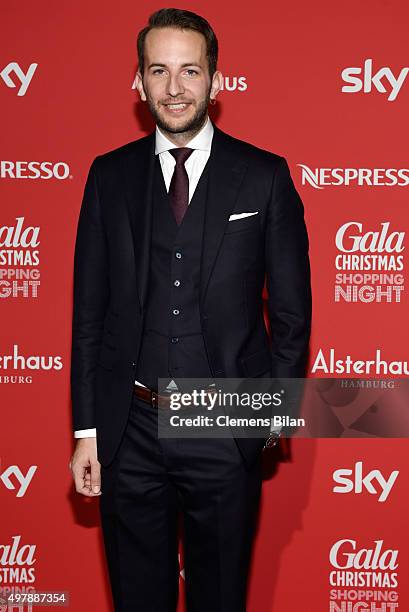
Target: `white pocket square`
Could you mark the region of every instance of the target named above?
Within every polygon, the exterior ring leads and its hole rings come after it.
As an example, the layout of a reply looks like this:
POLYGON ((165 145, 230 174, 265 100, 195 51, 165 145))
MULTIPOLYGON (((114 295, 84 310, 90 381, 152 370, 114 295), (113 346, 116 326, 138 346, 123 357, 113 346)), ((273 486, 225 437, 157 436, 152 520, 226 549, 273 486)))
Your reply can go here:
POLYGON ((256 212, 248 212, 238 213, 230 215, 229 220, 230 221, 243 218, 257 214, 258 214, 258 211, 254 211, 256 212))

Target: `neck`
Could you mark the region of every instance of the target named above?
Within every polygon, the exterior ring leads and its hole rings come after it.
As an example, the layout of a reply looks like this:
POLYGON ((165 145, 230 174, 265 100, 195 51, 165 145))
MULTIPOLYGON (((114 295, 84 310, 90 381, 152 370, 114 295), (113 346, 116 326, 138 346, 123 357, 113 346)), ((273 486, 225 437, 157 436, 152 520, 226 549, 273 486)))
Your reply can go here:
POLYGON ((199 133, 206 123, 208 118, 207 114, 202 124, 197 128, 183 132, 178 133, 170 132, 159 127, 158 128, 164 136, 165 136, 174 144, 178 147, 184 147, 199 133))

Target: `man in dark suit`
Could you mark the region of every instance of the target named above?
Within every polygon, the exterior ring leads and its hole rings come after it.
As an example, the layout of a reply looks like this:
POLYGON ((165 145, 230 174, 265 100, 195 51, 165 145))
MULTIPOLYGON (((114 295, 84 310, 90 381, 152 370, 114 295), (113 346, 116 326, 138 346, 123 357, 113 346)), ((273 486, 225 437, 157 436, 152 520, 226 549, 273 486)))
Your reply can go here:
POLYGON ((246 584, 255 519, 261 488, 261 458, 264 438, 166 438, 158 435, 158 404, 166 409, 168 395, 181 379, 243 377, 303 377, 310 330, 311 305, 308 242, 301 203, 284 158, 231 137, 213 125, 208 116, 208 103, 214 103, 223 81, 217 68, 217 38, 207 21, 192 12, 165 8, 152 15, 148 26, 138 36, 139 69, 136 83, 142 101, 146 101, 157 125, 154 133, 96 158, 90 168, 80 214, 75 249, 71 386, 75 437, 79 438, 70 465, 78 493, 100 497, 101 519, 115 611, 163 612, 176 609, 178 594, 178 515, 183 517, 186 593, 189 612, 239 612, 245 610, 246 584), (271 326, 271 342, 264 324, 262 292, 265 279, 268 292, 268 313, 271 326), (158 389, 158 378, 167 379, 167 389, 158 389))

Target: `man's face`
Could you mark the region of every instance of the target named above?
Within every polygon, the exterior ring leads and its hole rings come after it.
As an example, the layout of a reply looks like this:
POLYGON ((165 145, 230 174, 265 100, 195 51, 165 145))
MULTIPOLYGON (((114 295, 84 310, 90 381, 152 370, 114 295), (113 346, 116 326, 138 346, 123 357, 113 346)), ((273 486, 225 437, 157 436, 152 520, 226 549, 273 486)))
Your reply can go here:
POLYGON ((190 30, 183 30, 169 27, 152 29, 147 35, 145 40, 144 55, 145 62, 143 79, 139 78, 137 85, 142 100, 147 101, 151 112, 158 126, 169 133, 179 133, 192 131, 200 129, 207 115, 207 109, 210 96, 215 97, 220 88, 218 72, 210 79, 206 54, 206 42, 203 34, 190 30))

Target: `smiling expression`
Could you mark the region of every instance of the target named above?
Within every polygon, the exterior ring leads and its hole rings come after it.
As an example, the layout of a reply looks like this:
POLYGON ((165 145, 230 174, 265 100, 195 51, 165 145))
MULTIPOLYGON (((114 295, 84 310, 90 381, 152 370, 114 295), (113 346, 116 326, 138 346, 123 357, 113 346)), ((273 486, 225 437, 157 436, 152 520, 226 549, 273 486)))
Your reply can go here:
POLYGON ((217 70, 211 79, 209 74, 208 61, 206 53, 206 40, 201 33, 191 30, 167 27, 153 29, 147 34, 144 49, 144 75, 137 74, 137 87, 142 100, 147 102, 157 125, 164 131, 170 134, 195 133, 202 127, 207 117, 207 109, 210 98, 215 98, 220 89, 222 74, 217 70))

